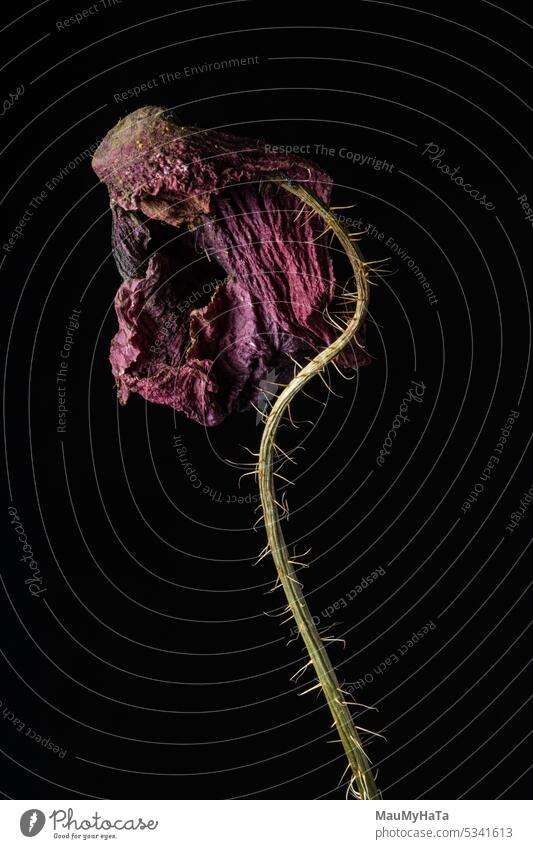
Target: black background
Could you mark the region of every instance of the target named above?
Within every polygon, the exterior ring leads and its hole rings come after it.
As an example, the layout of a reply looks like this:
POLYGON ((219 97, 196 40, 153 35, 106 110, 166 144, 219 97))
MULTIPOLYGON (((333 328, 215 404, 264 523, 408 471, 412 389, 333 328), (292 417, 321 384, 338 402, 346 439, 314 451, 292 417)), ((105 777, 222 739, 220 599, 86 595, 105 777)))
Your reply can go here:
MULTIPOLYGON (((231 2, 178 10, 170 3, 135 4, 122 0, 65 29, 55 23, 89 6, 46 2, 3 30, 3 95, 23 84, 25 93, 2 116, 3 245, 45 184, 131 110, 148 103, 177 109, 184 122, 290 145, 305 145, 335 180, 334 203, 357 206, 345 213, 384 233, 361 240, 368 260, 386 259, 390 274, 375 278, 367 345, 376 360, 348 384, 331 369, 332 396, 318 380, 311 391, 326 407, 301 397, 294 414, 314 424, 282 431, 287 450, 303 440, 285 533, 300 554, 312 546, 304 582, 311 610, 347 644, 330 650, 345 683, 368 679, 355 696, 378 711, 359 709, 358 724, 384 735, 367 741, 384 798, 528 798, 531 780, 529 631, 530 511, 511 533, 506 527, 532 482, 529 407, 531 228, 516 198, 532 193, 530 153, 531 27, 519 5, 473 2, 453 11, 443 2, 405 6, 373 1, 342 4, 231 2), (481 475, 511 410, 520 411, 499 463, 478 499, 466 513, 460 509, 481 475), (375 460, 413 379, 426 385, 422 403, 413 404, 382 469, 375 460), (452 182, 422 151, 429 143, 496 207, 490 211, 452 182), (176 70, 182 78, 121 103, 114 94, 176 70), (257 57, 257 63, 185 77, 184 68, 236 57, 257 57), (415 261, 438 298, 432 305, 408 264, 385 245, 390 238, 415 261), (383 574, 331 617, 327 610, 380 566, 383 574), (341 148, 390 162, 391 172, 354 163, 340 154, 341 148), (430 622, 436 625, 396 662, 388 661, 412 635, 430 622), (314 144, 334 151, 315 155, 314 144)), ((85 157, 44 199, 10 252, 2 250, 3 311, 8 318, 5 406, 7 475, 4 522, 7 555, 2 566, 1 793, 13 798, 343 798, 344 759, 329 730, 331 720, 321 698, 288 680, 303 662, 301 644, 289 641, 290 626, 264 614, 280 610, 271 560, 252 566, 264 543, 262 530, 252 531, 257 501, 253 480, 238 475, 261 438, 254 411, 209 430, 137 397, 119 409, 107 356, 115 327, 113 299, 119 279, 110 255, 110 218, 106 193, 85 157), (75 307, 83 310, 69 364, 67 434, 57 434, 56 376, 68 317, 75 307), (46 592, 32 599, 8 509, 16 507, 43 575, 46 592), (213 498, 191 486, 175 454, 178 434, 200 481, 218 495, 213 498), (11 714, 67 751, 63 759, 16 730, 11 714), (226 503, 246 495, 251 503, 226 503)), ((6 25, 25 9, 8 7, 6 25)))

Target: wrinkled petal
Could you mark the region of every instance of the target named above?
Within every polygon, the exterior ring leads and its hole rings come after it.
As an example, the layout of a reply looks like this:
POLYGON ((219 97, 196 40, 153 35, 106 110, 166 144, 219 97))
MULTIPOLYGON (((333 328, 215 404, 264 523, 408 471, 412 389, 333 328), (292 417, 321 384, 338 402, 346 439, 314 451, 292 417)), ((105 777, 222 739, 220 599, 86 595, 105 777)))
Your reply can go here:
MULTIPOLYGON (((260 393, 259 384, 273 371, 279 373, 299 357, 311 356, 328 345, 338 333, 324 318, 324 310, 334 299, 335 279, 329 251, 321 234, 324 222, 306 212, 296 217, 301 205, 294 196, 268 182, 268 176, 279 172, 304 183, 325 202, 329 202, 332 179, 314 164, 298 157, 269 154, 261 142, 180 125, 172 115, 154 107, 145 107, 124 118, 109 132, 94 155, 93 168, 109 190, 113 222, 112 252, 123 281, 114 299, 119 328, 111 344, 110 359, 122 404, 132 391, 153 402, 165 404, 206 425, 216 425, 232 412, 248 409, 260 393)), ((352 367, 367 363, 368 356, 356 347, 344 356, 343 363, 352 367)))

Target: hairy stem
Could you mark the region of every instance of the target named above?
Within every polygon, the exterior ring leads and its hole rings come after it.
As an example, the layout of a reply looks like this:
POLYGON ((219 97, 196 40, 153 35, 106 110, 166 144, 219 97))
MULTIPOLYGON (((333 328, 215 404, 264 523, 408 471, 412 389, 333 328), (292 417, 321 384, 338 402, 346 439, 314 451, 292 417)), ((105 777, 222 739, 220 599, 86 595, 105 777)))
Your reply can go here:
POLYGON ((274 465, 280 451, 276 445, 277 429, 291 401, 312 378, 323 371, 349 343, 358 344, 355 337, 366 316, 369 299, 369 283, 365 264, 359 250, 350 235, 324 203, 300 184, 292 182, 281 176, 274 176, 271 180, 297 197, 312 210, 312 214, 318 214, 341 243, 351 262, 357 289, 353 296, 354 310, 344 323, 344 329, 337 339, 300 370, 278 396, 266 419, 261 442, 257 469, 262 507, 269 548, 276 566, 279 580, 285 593, 289 609, 295 620, 317 678, 317 687, 322 689, 345 752, 352 775, 350 786, 352 790, 357 787, 356 797, 362 799, 378 799, 379 795, 368 759, 364 752, 359 735, 325 647, 323 639, 314 623, 286 545, 280 525, 280 515, 276 498, 274 465))

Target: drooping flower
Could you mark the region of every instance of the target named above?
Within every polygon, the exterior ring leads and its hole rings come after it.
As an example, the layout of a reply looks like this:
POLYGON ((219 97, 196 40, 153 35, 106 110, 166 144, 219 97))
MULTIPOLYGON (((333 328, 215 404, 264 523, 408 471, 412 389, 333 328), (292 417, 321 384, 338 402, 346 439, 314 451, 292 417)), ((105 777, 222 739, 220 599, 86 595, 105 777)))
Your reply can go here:
MULTIPOLYGON (((110 359, 122 404, 133 391, 150 401, 169 405, 204 425, 216 425, 232 412, 248 409, 261 392, 260 384, 272 373, 278 374, 327 346, 338 334, 323 312, 335 299, 335 276, 321 221, 300 210, 298 199, 268 182, 269 175, 280 174, 302 183, 325 202, 329 202, 332 180, 314 163, 298 157, 271 153, 263 142, 183 125, 169 112, 156 107, 144 107, 123 118, 105 137, 92 159, 95 172, 107 186, 111 201, 113 254, 123 281, 114 299, 119 328, 112 341, 110 359)), ((353 346, 340 362, 353 368, 369 361, 363 350, 353 346)))

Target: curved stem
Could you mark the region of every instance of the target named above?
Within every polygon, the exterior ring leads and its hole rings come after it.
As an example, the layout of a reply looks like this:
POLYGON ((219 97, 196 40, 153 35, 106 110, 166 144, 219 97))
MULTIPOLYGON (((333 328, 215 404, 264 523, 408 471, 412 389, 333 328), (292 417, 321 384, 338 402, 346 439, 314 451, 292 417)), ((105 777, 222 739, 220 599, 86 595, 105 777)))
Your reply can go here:
POLYGON ((344 332, 300 370, 277 398, 266 419, 261 442, 257 470, 268 545, 277 569, 278 577, 285 593, 289 608, 297 624, 299 633, 303 639, 318 682, 316 686, 322 688, 352 772, 351 789, 355 781, 358 791, 355 795, 362 799, 378 799, 379 795, 369 762, 364 752, 359 735, 322 639, 307 604, 280 527, 280 517, 276 499, 274 469, 277 448, 275 442, 277 429, 291 401, 312 378, 324 370, 351 341, 358 345, 355 337, 366 316, 369 299, 369 285, 365 264, 359 251, 349 234, 326 205, 301 185, 275 175, 272 180, 297 197, 323 218, 343 246, 350 260, 355 278, 357 291, 354 295, 355 311, 346 323, 344 332))

